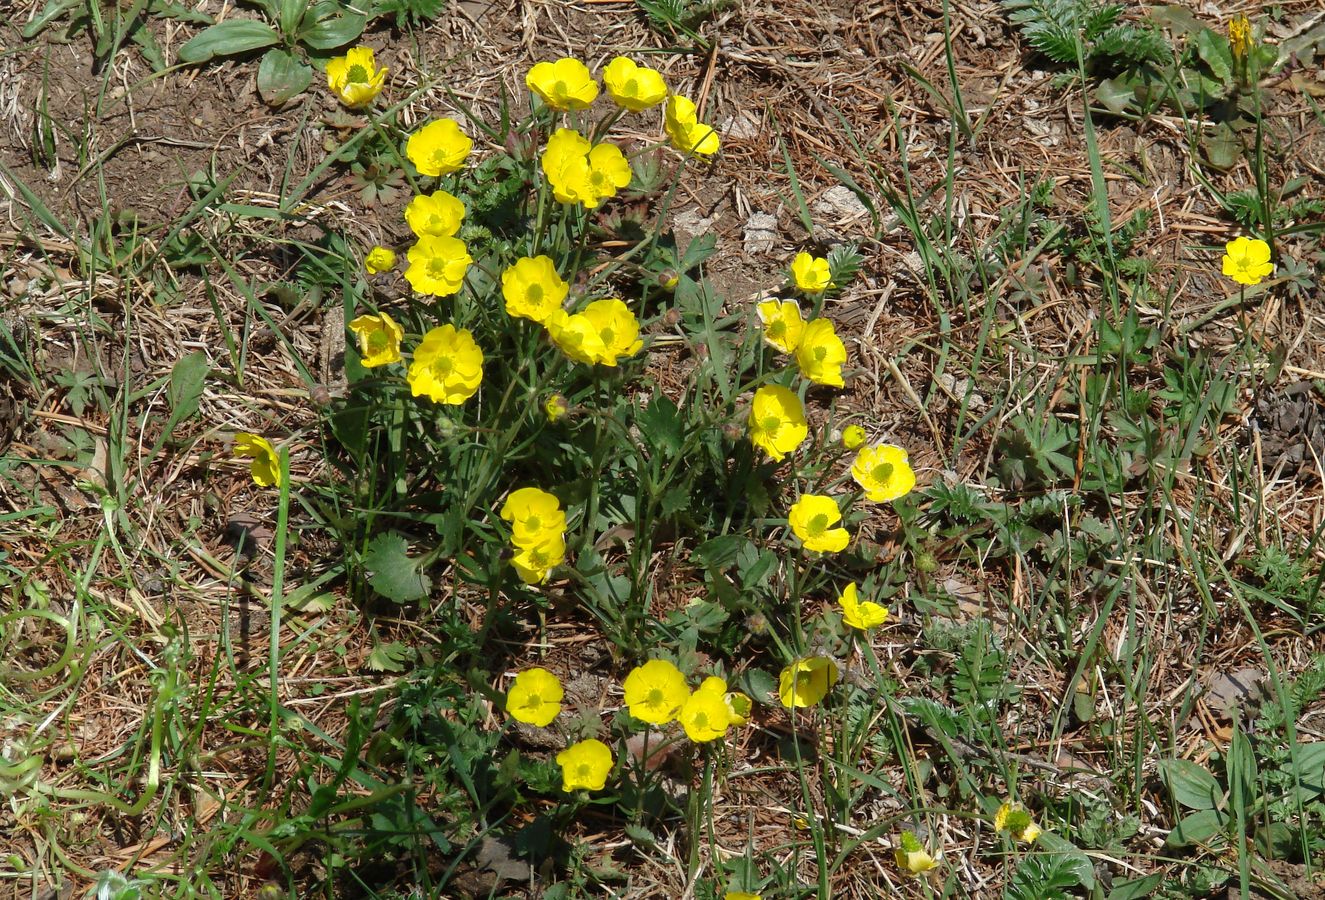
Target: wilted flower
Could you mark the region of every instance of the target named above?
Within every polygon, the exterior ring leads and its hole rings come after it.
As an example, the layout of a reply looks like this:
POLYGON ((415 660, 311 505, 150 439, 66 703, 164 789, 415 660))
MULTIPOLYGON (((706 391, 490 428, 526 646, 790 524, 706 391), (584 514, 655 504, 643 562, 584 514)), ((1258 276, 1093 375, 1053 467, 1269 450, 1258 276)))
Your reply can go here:
POLYGON ((843 615, 843 620, 848 626, 860 630, 866 630, 883 624, 888 618, 887 608, 872 601, 859 601, 857 595, 857 586, 853 581, 844 588, 839 600, 843 615))
POLYGON ((459 231, 466 212, 463 202, 445 190, 439 190, 429 195, 418 195, 413 197, 405 209, 404 216, 408 225, 415 235, 421 237, 428 235, 443 237, 453 236, 459 231))
POLYGON ((279 487, 281 480, 280 457, 271 443, 263 437, 250 433, 241 432, 235 435, 234 452, 237 457, 252 458, 250 472, 254 482, 263 487, 279 487))
POLYGON ((670 661, 655 658, 635 668, 627 676, 623 684, 625 702, 634 718, 655 725, 666 724, 674 719, 691 695, 683 674, 670 661))
POLYGON ((526 75, 526 85, 549 106, 561 111, 588 108, 598 95, 599 87, 586 65, 577 59, 566 57, 553 62, 541 62, 534 65, 526 75))
POLYGON ((844 387, 841 369, 847 358, 845 346, 836 333, 832 322, 825 318, 818 318, 808 323, 805 327, 800 341, 795 351, 795 357, 802 374, 812 382, 837 387, 844 387))
POLYGON ((797 288, 806 293, 819 293, 833 286, 830 281, 830 269, 827 259, 815 257, 809 253, 802 251, 793 259, 791 267, 793 278, 797 288))
POLYGON ((329 59, 326 69, 329 87, 348 108, 357 109, 367 106, 381 92, 388 69, 384 67, 377 69, 373 49, 365 47, 355 47, 348 50, 346 56, 329 59))
POLYGON ((848 450, 853 450, 857 449, 863 445, 867 439, 867 435, 864 428, 858 425, 853 424, 845 427, 842 433, 842 442, 844 447, 848 450))
POLYGON ((505 711, 518 721, 540 727, 546 727, 560 713, 564 694, 563 687, 555 675, 543 668, 537 667, 521 671, 516 676, 507 694, 505 711))
POLYGON ((374 315, 363 315, 356 318, 348 324, 348 329, 357 336, 359 343, 360 362, 365 369, 401 361, 400 347, 403 336, 403 330, 386 312, 374 315))
POLYGON ((690 99, 679 95, 672 95, 667 100, 664 111, 664 128, 673 146, 681 152, 707 156, 716 153, 720 147, 720 141, 716 131, 712 126, 698 122, 696 106, 690 99))
POLYGON ((549 396, 544 404, 544 411, 549 423, 554 424, 563 418, 569 410, 569 405, 564 395, 557 393, 549 396))
POLYGON ((565 560, 565 539, 563 533, 549 533, 542 542, 523 547, 516 546, 517 551, 510 560, 522 582, 529 585, 540 584, 547 580, 550 571, 565 560))
POLYGON ((543 543, 552 535, 560 535, 566 530, 567 524, 565 513, 555 495, 535 487, 524 487, 511 492, 507 497, 499 513, 500 517, 512 525, 512 543, 518 547, 532 547, 543 543))
POLYGON ((1034 842, 1043 831, 1035 824, 1030 813, 1019 802, 1004 802, 997 811, 994 818, 995 830, 1008 832, 1014 840, 1029 843, 1034 842))
POLYGON ((756 390, 752 403, 748 426, 751 441, 766 452, 775 461, 780 461, 802 443, 809 434, 801 401, 794 392, 781 386, 769 385, 756 390))
POLYGON ((1239 14, 1229 21, 1228 34, 1231 52, 1235 60, 1242 61, 1247 58, 1252 46, 1252 29, 1250 21, 1245 14, 1239 14))
POLYGON ((397 259, 395 253, 389 249, 381 246, 374 246, 365 257, 365 269, 369 274, 374 275, 389 271, 395 267, 397 259))
POLYGON ((850 536, 846 529, 831 527, 841 520, 841 513, 835 500, 827 495, 804 494, 789 509, 788 519, 792 530, 807 550, 818 552, 840 552, 850 543, 850 536))
POLYGON ((835 662, 831 658, 816 656, 799 658, 783 669, 779 681, 779 697, 785 708, 808 707, 819 703, 839 678, 835 662))
POLYGON ((532 258, 526 257, 518 259, 513 265, 505 269, 501 278, 506 311, 510 316, 526 318, 544 325, 555 311, 560 310, 569 290, 568 284, 559 277, 552 259, 544 255, 532 258))
POLYGON ((900 834, 900 845, 895 853, 896 862, 901 869, 913 875, 921 875, 937 867, 938 863, 934 857, 928 853, 913 832, 905 831, 900 834))
POLYGON ((865 497, 872 502, 890 502, 904 496, 914 488, 916 481, 915 474, 909 464, 906 450, 886 443, 860 449, 851 468, 853 478, 865 492, 865 497))
POLYGON ((418 293, 436 296, 448 296, 456 293, 461 289, 466 272, 473 261, 464 242, 454 237, 443 237, 424 235, 407 253, 409 264, 404 277, 418 293))
POLYGON ((430 329, 413 353, 413 360, 406 375, 413 396, 425 396, 437 403, 453 405, 462 403, 476 392, 482 380, 483 355, 469 330, 448 324, 430 329))
POLYGON ((562 769, 563 777, 563 791, 569 792, 580 789, 587 790, 601 790, 605 785, 607 776, 613 767, 613 761, 611 752, 607 745, 596 739, 588 739, 573 745, 558 753, 555 760, 562 769))
POLYGON ((582 314, 592 325, 598 336, 599 351, 595 362, 614 368, 621 359, 634 356, 642 347, 642 341, 639 337, 639 324, 634 314, 624 302, 614 297, 592 301, 584 309, 582 314))
POLYGON ((431 122, 409 136, 406 146, 406 156, 423 175, 434 176, 446 175, 462 168, 473 146, 473 140, 463 133, 455 119, 444 118, 431 122))
POLYGON ((659 72, 651 68, 640 66, 628 58, 617 56, 603 70, 602 77, 609 94, 615 103, 625 109, 637 112, 653 107, 665 99, 667 92, 665 81, 659 72))
POLYGON ((801 341, 805 326, 799 307, 794 302, 773 299, 761 302, 757 307, 757 313, 763 325, 763 337, 764 341, 783 353, 794 353, 801 341))
POLYGON ((1239 237, 1226 245, 1226 251, 1222 261, 1222 273, 1242 285, 1257 285, 1275 270, 1271 259, 1271 251, 1269 246, 1264 240, 1239 237))

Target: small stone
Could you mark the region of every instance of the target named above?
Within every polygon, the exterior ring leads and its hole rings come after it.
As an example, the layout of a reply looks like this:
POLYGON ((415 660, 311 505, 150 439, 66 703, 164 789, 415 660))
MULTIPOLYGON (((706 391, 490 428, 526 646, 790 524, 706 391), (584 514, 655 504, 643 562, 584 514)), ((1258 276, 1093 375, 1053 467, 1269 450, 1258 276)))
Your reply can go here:
POLYGON ((775 249, 778 235, 777 220, 776 216, 761 212, 755 212, 750 217, 745 226, 743 249, 749 255, 770 253, 775 249))

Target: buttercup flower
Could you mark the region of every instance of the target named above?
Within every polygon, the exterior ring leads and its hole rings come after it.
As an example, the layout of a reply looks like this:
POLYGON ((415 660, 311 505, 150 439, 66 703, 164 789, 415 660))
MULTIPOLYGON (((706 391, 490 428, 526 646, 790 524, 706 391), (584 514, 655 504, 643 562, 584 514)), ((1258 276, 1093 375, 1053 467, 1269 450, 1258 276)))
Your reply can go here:
POLYGON ((801 342, 805 324, 797 304, 791 301, 783 301, 774 299, 758 303, 757 312, 763 325, 763 337, 764 341, 783 353, 794 353, 801 342))
POLYGON ((635 668, 627 676, 623 684, 624 699, 633 717, 645 722, 658 725, 666 724, 675 718, 691 695, 684 676, 670 661, 655 658, 635 668))
POLYGON ((403 338, 403 329, 384 312, 374 315, 362 315, 349 322, 348 327, 358 338, 361 365, 370 368, 401 361, 400 345, 403 338))
POLYGON ((913 875, 922 875, 938 866, 938 861, 926 851, 924 847, 912 832, 904 831, 900 837, 900 845, 895 853, 895 858, 899 868, 913 875))
POLYGON ((554 424, 564 417, 569 410, 569 405, 565 397, 561 394, 557 393, 548 397, 544 404, 544 411, 549 423, 554 424))
POLYGON ((748 425, 751 441, 766 452, 775 461, 780 461, 797 448, 807 437, 808 431, 802 404, 796 394, 784 387, 770 385, 759 388, 754 395, 748 425))
POLYGON ((587 182, 591 193, 580 200, 586 208, 593 209, 606 200, 613 198, 619 190, 629 186, 632 176, 631 168, 623 152, 614 144, 604 142, 593 146, 588 155, 587 161, 588 165, 587 182))
POLYGON ((439 190, 430 195, 416 195, 405 208, 404 215, 408 225, 415 235, 421 237, 428 235, 443 237, 454 236, 459 230, 466 212, 463 202, 445 190, 439 190))
POLYGON ((373 49, 365 47, 353 47, 344 56, 330 59, 327 64, 327 74, 329 87, 348 108, 357 109, 366 106, 381 92, 388 69, 384 67, 377 69, 373 49))
POLYGON ((888 618, 887 608, 872 601, 859 601, 857 595, 857 586, 853 581, 844 588, 839 600, 843 615, 843 621, 852 628, 866 630, 883 624, 888 618))
POLYGON ((664 110, 664 128, 673 146, 683 153, 691 153, 706 156, 716 153, 720 147, 720 140, 716 131, 712 126, 698 122, 696 106, 690 99, 679 95, 671 95, 667 100, 664 110))
POLYGON ((853 450, 857 449, 863 445, 867 437, 866 433, 863 427, 852 424, 843 429, 842 436, 842 442, 844 447, 849 450, 853 450))
POLYGON ((594 194, 590 178, 589 154, 594 147, 591 142, 573 129, 559 128, 549 139, 540 159, 542 168, 557 201, 564 204, 580 203, 584 197, 592 198, 594 194))
POLYGON ((451 405, 461 404, 476 392, 482 380, 483 355, 469 330, 448 324, 429 330, 415 351, 406 376, 413 396, 426 396, 434 402, 451 405))
POLYGON ((597 334, 601 348, 595 361, 606 366, 615 367, 621 359, 634 356, 642 347, 642 341, 639 337, 639 325, 634 313, 620 299, 608 298, 594 301, 586 306, 582 314, 592 325, 597 334))
POLYGON ((418 293, 436 296, 448 296, 457 293, 460 289, 469 266, 473 261, 464 242, 454 237, 441 237, 425 234, 407 253, 409 265, 405 273, 406 280, 418 293))
POLYGON ((555 495, 535 487, 524 487, 510 492, 499 512, 501 518, 512 525, 512 543, 518 547, 532 547, 543 543, 552 535, 561 535, 566 529, 567 525, 565 513, 555 495))
POLYGON ((592 366, 601 359, 605 352, 601 337, 593 321, 583 313, 567 314, 564 310, 558 309, 552 313, 545 324, 550 337, 555 345, 571 359, 592 366))
POLYGON ((749 696, 741 692, 734 692, 730 691, 723 694, 728 709, 731 725, 739 727, 749 723, 752 712, 752 701, 749 696))
POLYGON ((1014 802, 1004 802, 997 811, 994 818, 994 824, 997 831, 1007 831, 1015 841, 1030 843, 1035 841, 1042 831, 1034 822, 1029 812, 1025 810, 1022 804, 1014 802))
POLYGON ((511 316, 525 318, 544 325, 555 311, 560 310, 569 290, 568 284, 559 277, 552 259, 544 255, 532 258, 526 257, 519 259, 511 266, 504 270, 501 280, 506 312, 511 316))
POLYGON ((518 575, 525 584, 533 585, 545 582, 551 570, 565 561, 565 551, 566 547, 564 535, 560 533, 549 533, 543 542, 524 547, 517 546, 517 552, 512 557, 511 561, 518 575))
POLYGON ((440 176, 452 173, 462 168, 473 146, 473 140, 463 133, 455 120, 448 118, 433 121, 411 134, 407 141, 406 148, 407 157, 423 175, 440 176))
POLYGON ((860 449, 852 466, 852 477, 864 491, 866 499, 872 502, 890 502, 904 496, 914 488, 916 481, 915 474, 909 464, 906 451, 893 445, 882 444, 860 449))
POLYGON ((1246 59, 1252 46, 1252 30, 1250 21, 1245 14, 1239 14, 1229 21, 1228 28, 1228 35, 1231 51, 1235 60, 1241 61, 1246 59))
POLYGON ((804 494, 794 503, 789 511, 789 523, 794 533, 801 541, 806 550, 818 552, 840 552, 850 543, 850 536, 846 529, 831 527, 841 520, 841 513, 835 500, 831 497, 823 495, 804 494))
POLYGON ((667 88, 662 75, 652 68, 644 67, 625 57, 617 56, 603 69, 602 78, 610 96, 617 105, 630 111, 638 112, 655 106, 666 98, 667 88))
POLYGON ((819 703, 838 679, 838 672, 834 660, 824 657, 806 657, 796 659, 782 671, 779 681, 779 696, 785 708, 814 706, 819 703))
POLYGON ((677 717, 683 727, 688 738, 697 743, 708 742, 725 736, 731 724, 731 718, 725 696, 725 683, 720 679, 716 679, 721 685, 720 689, 698 689, 686 700, 677 717))
POLYGON ((1239 237, 1227 244, 1225 254, 1222 261, 1222 273, 1242 285, 1256 285, 1273 272, 1274 266, 1270 260, 1271 252, 1269 245, 1264 240, 1239 237))
POLYGON ((795 352, 797 363, 803 375, 812 382, 837 387, 844 387, 841 369, 847 358, 845 346, 837 335, 831 319, 819 318, 807 323, 795 352))
POLYGON ((541 62, 533 66, 526 76, 526 85, 549 106, 561 111, 587 108, 598 95, 599 88, 586 65, 575 58, 563 58, 553 62, 541 62))
POLYGON ((806 293, 819 293, 832 286, 830 279, 830 271, 827 259, 815 257, 809 253, 802 251, 793 259, 791 267, 793 278, 797 288, 806 293))
POLYGON ((381 246, 374 246, 365 257, 364 265, 366 270, 369 274, 374 275, 393 269, 396 264, 396 254, 389 249, 381 246))
POLYGON ((561 711, 564 694, 562 685, 555 675, 543 668, 536 667, 521 671, 516 676, 507 694, 506 701, 506 711, 519 722, 545 728, 561 711))
POLYGON ((263 487, 279 487, 281 479, 280 462, 279 455, 271 443, 264 438, 255 434, 242 432, 235 435, 234 452, 237 457, 252 458, 250 472, 254 482, 263 487))
POLYGON ((563 777, 563 791, 568 792, 576 790, 602 790, 613 765, 612 753, 606 744, 596 739, 589 739, 573 745, 558 753, 555 760, 562 769, 563 777))
POLYGON ((761 894, 740 891, 726 891, 722 900, 762 900, 761 894))

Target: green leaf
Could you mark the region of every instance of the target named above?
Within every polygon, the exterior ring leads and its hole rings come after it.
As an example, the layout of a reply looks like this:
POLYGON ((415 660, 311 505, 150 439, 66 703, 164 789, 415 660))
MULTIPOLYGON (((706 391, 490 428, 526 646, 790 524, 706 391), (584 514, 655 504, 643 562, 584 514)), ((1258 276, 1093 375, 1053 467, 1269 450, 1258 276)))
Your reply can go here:
POLYGON ((683 441, 683 425, 678 407, 666 395, 658 395, 653 398, 648 407, 641 409, 636 417, 636 423, 639 428, 641 435, 652 450, 666 457, 674 457, 681 453, 683 441))
POLYGON ((362 33, 366 24, 366 18, 361 15, 348 13, 320 21, 300 33, 299 41, 313 50, 334 50, 356 40, 362 33))
POLYGON ((198 410, 206 377, 211 372, 205 351, 199 350, 179 359, 172 369, 168 391, 168 398, 171 406, 170 427, 191 416, 198 410))
POLYGON ((370 574, 368 580, 373 589, 383 596, 398 603, 412 602, 426 596, 431 587, 429 579, 419 571, 419 561, 408 556, 406 539, 394 532, 385 532, 373 538, 363 559, 363 566, 370 574))
POLYGON ((1111 892, 1107 895, 1107 900, 1137 900, 1147 896, 1163 883, 1165 875, 1162 871, 1138 878, 1121 881, 1115 881, 1111 892))
POLYGON ((1223 86, 1230 86, 1233 82, 1233 61, 1230 44, 1227 37, 1206 27, 1196 34, 1196 46, 1199 57, 1207 64, 1217 81, 1223 86))
POLYGON ((45 27, 65 13, 81 5, 79 0, 48 0, 41 13, 34 19, 25 25, 21 33, 24 39, 30 40, 38 35, 45 27))
POLYGON ((403 672, 406 667, 405 662, 409 655, 409 648, 398 642, 377 644, 366 659, 365 664, 371 671, 398 673, 403 672))
POLYGON ((235 19, 210 26, 180 47, 177 55, 181 62, 194 64, 206 62, 215 57, 231 56, 274 45, 280 41, 279 34, 267 24, 255 20, 235 19))
POLYGON ((1167 837, 1165 845, 1170 848, 1180 848, 1198 845, 1207 845, 1213 843, 1215 838, 1223 834, 1227 824, 1227 815, 1218 810, 1208 809, 1193 813, 1181 819, 1167 837))
POLYGON ((1110 78, 1102 81, 1095 87, 1095 99, 1104 107, 1116 115, 1122 115, 1130 104, 1134 103, 1136 98, 1134 89, 1123 82, 1122 78, 1110 78))
POLYGON ((304 91, 312 81, 314 70, 285 49, 273 48, 264 55, 259 66, 257 76, 257 87, 262 98, 269 106, 278 106, 304 91))
POLYGON ((1037 845, 1041 850, 1048 851, 1063 857, 1061 868, 1075 874, 1078 884, 1088 890, 1093 890, 1095 883, 1095 874, 1093 864, 1088 856, 1072 842, 1052 831, 1044 831, 1037 840, 1037 845))
POLYGON ((754 547, 750 540, 742 535, 724 535, 707 540, 694 549, 693 555, 701 561, 706 568, 722 570, 736 563, 742 551, 748 546, 754 547))
POLYGON ((1175 801, 1182 806, 1194 810, 1211 810, 1222 806, 1223 791, 1217 780, 1208 770, 1193 762, 1183 759, 1168 759, 1159 761, 1158 767, 1161 777, 1169 788, 1175 801))
POLYGON ((1079 860, 1071 854, 1051 853, 1027 856, 1018 866, 1004 890, 1004 900, 1067 900, 1066 889, 1084 885, 1079 860))

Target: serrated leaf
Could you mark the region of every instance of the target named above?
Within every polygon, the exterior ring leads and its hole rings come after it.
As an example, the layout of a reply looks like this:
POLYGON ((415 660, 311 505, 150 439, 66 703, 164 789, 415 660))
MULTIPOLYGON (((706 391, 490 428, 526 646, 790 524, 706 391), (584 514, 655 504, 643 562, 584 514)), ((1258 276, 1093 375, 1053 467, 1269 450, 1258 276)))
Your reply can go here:
POLYGON ((662 394, 654 397, 648 406, 640 410, 636 417, 636 422, 641 435, 652 450, 669 457, 674 457, 680 453, 683 445, 683 424, 679 410, 675 403, 662 394))
POLYGON ((398 603, 411 602, 425 597, 431 588, 429 579, 419 571, 419 561, 408 556, 406 539, 395 532, 385 532, 373 538, 363 559, 363 566, 370 574, 368 580, 373 589, 383 596, 398 603))
POLYGON ((260 96, 269 106, 278 106, 304 91, 312 81, 314 70, 287 51, 281 48, 273 48, 264 55, 259 65, 257 76, 257 85, 260 96))
POLYGON ((398 642, 390 642, 376 645, 365 660, 365 666, 372 671, 398 673, 403 672, 406 667, 405 663, 409 654, 409 648, 398 642))
POLYGON ((1211 810, 1222 806, 1223 790, 1213 775, 1200 765, 1185 759, 1165 759, 1158 763, 1160 776, 1168 787, 1175 801, 1183 807, 1194 810, 1211 810))
POLYGON ((267 24, 255 20, 235 19, 216 24, 207 28, 180 47, 176 54, 181 62, 194 64, 206 62, 214 58, 235 55, 275 45, 281 40, 279 34, 267 24))

